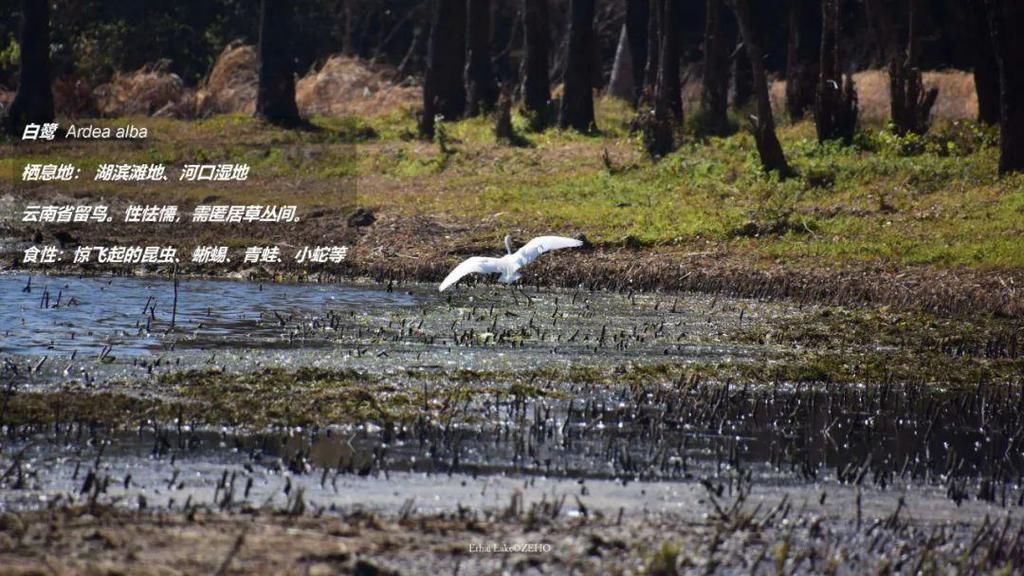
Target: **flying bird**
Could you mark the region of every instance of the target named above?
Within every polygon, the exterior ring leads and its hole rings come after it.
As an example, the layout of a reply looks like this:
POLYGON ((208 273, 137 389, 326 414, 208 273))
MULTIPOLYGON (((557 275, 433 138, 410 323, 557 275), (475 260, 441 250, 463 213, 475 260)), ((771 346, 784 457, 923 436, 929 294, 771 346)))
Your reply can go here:
POLYGON ((500 274, 498 281, 505 284, 511 284, 522 278, 519 269, 537 259, 540 255, 553 250, 581 247, 584 243, 580 240, 557 236, 541 236, 531 240, 516 251, 512 251, 511 237, 506 235, 504 240, 507 254, 499 258, 489 257, 470 257, 459 264, 448 274, 438 288, 442 292, 469 274, 500 274))

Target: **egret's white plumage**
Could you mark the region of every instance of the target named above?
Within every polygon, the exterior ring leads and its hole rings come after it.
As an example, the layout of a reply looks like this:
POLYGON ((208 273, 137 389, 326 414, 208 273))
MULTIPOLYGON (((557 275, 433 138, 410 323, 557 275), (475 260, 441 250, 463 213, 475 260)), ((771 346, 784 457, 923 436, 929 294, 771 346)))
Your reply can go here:
POLYGON ((462 262, 451 271, 439 286, 439 291, 443 291, 469 274, 500 274, 498 281, 507 284, 511 284, 520 278, 519 269, 537 259, 541 254, 554 250, 579 247, 583 245, 582 241, 571 238, 556 236, 543 236, 532 239, 513 254, 511 247, 511 238, 506 235, 505 240, 507 254, 501 258, 485 257, 471 257, 462 262))

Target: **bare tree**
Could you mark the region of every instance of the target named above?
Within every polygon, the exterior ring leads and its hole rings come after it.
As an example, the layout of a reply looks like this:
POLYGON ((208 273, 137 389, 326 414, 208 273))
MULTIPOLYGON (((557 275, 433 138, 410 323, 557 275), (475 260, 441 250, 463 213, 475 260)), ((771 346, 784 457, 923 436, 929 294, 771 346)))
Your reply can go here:
POLYGON ((749 61, 745 54, 745 48, 741 42, 735 46, 731 56, 731 91, 730 98, 733 108, 740 109, 746 107, 750 100, 753 88, 752 72, 749 61))
POLYGON ((467 115, 472 116, 488 113, 493 110, 498 98, 498 90, 491 64, 490 46, 491 42, 490 24, 491 16, 491 0, 468 0, 468 17, 467 40, 468 55, 465 76, 467 100, 467 115))
POLYGON ((547 124, 547 107, 551 98, 549 72, 549 37, 547 0, 523 0, 524 53, 521 68, 523 106, 531 117, 532 129, 541 131, 547 124))
POLYGON ((513 144, 518 140, 513 127, 511 117, 512 98, 511 97, 511 87, 506 82, 501 88, 496 110, 494 131, 495 139, 499 142, 513 144))
POLYGON ((1000 147, 999 170, 1001 174, 1024 171, 1024 37, 1021 33, 1024 28, 1024 4, 1017 0, 986 0, 994 48, 999 68, 1000 88, 1000 147))
POLYGON ((930 123, 930 114, 938 94, 938 88, 924 89, 922 75, 918 65, 918 48, 917 29, 919 25, 918 17, 920 9, 919 0, 908 0, 909 13, 908 22, 908 39, 905 54, 901 56, 893 49, 889 63, 891 118, 894 130, 897 134, 904 135, 908 133, 923 134, 927 131, 930 123))
POLYGON ((839 139, 849 143, 852 139, 856 130, 858 117, 857 96, 852 79, 841 72, 838 38, 839 24, 839 0, 822 0, 822 27, 819 72, 819 78, 815 106, 815 117, 818 140, 822 142, 839 139))
POLYGON ((594 54, 597 47, 593 26, 595 0, 570 0, 570 23, 568 37, 567 63, 564 70, 563 91, 559 115, 559 126, 564 129, 571 128, 581 132, 589 132, 594 126, 595 121, 593 96, 594 80, 597 72, 593 69, 596 61, 594 54))
POLYGON ((972 36, 971 50, 974 64, 973 74, 978 102, 978 121, 987 124, 993 125, 999 123, 1000 117, 1000 93, 998 64, 993 48, 992 39, 984 0, 971 0, 970 9, 965 11, 967 17, 970 21, 972 36))
POLYGON ((5 123, 8 132, 14 135, 20 135, 27 124, 52 122, 54 118, 54 105, 49 70, 49 0, 22 0, 22 17, 20 43, 19 82, 17 93, 10 106, 5 123))
POLYGON ((466 32, 466 0, 435 0, 431 31, 429 41, 427 66, 423 89, 423 112, 420 122, 419 131, 422 136, 433 138, 435 116, 440 115, 447 120, 459 119, 467 106, 463 78, 463 68, 465 60, 466 32))
POLYGON ((627 26, 623 23, 620 33, 607 90, 607 94, 613 97, 631 102, 634 100, 635 92, 632 64, 627 26))
POLYGON ((749 0, 732 0, 733 8, 736 14, 741 34, 751 66, 753 94, 756 105, 756 115, 751 117, 751 125, 762 166, 766 172, 776 171, 782 179, 794 174, 789 166, 776 134, 762 52, 751 13, 749 0))
POLYGON ((704 43, 703 77, 701 99, 701 121, 700 132, 706 135, 723 136, 729 132, 728 113, 729 64, 729 50, 736 42, 727 34, 722 21, 726 16, 723 0, 706 0, 706 13, 704 43))
POLYGON ((290 46, 291 3, 286 0, 262 0, 259 46, 259 76, 255 114, 270 122, 282 124, 297 124, 300 120, 295 97, 295 85, 293 63, 290 46))
POLYGON ((818 75, 821 26, 821 7, 818 0, 788 0, 788 26, 786 70, 786 107, 789 117, 794 120, 800 120, 807 111, 813 109, 818 75))
POLYGON ((648 6, 647 48, 646 52, 647 56, 644 67, 643 80, 640 91, 642 97, 649 96, 653 97, 659 68, 660 37, 661 13, 662 0, 650 0, 648 6))
POLYGON ((683 119, 683 113, 680 76, 679 35, 680 0, 662 0, 659 32, 660 38, 659 63, 655 94, 658 103, 670 112, 675 123, 681 126, 683 119))
POLYGON ((648 55, 648 44, 650 9, 650 0, 626 0, 626 27, 633 78, 634 95, 633 99, 634 103, 638 101, 642 95, 644 83, 644 73, 648 55))
POLYGON ((342 34, 343 40, 342 49, 344 54, 350 56, 354 55, 355 51, 353 39, 354 31, 354 9, 353 5, 356 0, 338 0, 341 5, 342 11, 344 16, 343 21, 342 34))

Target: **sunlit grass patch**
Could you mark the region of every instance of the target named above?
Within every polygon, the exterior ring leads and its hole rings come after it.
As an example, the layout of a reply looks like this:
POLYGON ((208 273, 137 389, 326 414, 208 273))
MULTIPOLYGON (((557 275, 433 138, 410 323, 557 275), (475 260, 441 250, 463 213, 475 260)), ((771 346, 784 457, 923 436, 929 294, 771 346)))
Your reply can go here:
POLYGON ((600 98, 596 104, 598 130, 590 135, 551 128, 541 133, 529 131, 527 119, 517 109, 512 122, 523 138, 518 147, 496 142, 492 117, 440 123, 434 142, 418 138, 416 113, 403 109, 365 118, 315 117, 305 130, 283 130, 247 116, 227 115, 187 122, 168 119, 134 118, 96 120, 98 126, 147 125, 152 136, 143 142, 65 142, 18 147, 0 161, 0 178, 12 184, 25 162, 73 162, 87 173, 104 162, 181 164, 235 162, 251 165, 250 181, 215 186, 172 182, 126 186, 80 179, 72 185, 18 186, 17 191, 71 191, 78 197, 117 197, 151 201, 287 202, 314 208, 348 207, 353 199, 337 191, 359 189, 358 203, 400 217, 423 215, 455 222, 484 223, 494 228, 586 234, 592 242, 635 246, 690 245, 697 251, 710 246, 746 256, 798 265, 884 263, 982 268, 1024 266, 1024 251, 1019 248, 1024 225, 1024 180, 1018 177, 998 178, 994 129, 969 122, 938 122, 927 136, 897 137, 878 127, 867 127, 851 146, 818 144, 811 121, 781 125, 778 136, 798 177, 782 181, 761 173, 752 137, 744 130, 729 137, 701 139, 687 132, 680 148, 655 163, 628 129, 633 113, 627 102, 600 98))

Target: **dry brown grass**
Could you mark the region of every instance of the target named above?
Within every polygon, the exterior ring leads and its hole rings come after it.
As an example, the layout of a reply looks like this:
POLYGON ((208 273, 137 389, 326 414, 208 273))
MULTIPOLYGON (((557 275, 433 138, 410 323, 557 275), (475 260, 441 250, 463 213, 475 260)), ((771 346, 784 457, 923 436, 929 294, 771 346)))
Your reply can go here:
POLYGON ((333 56, 317 71, 311 73, 298 81, 296 88, 296 99, 301 113, 306 116, 319 115, 370 115, 414 106, 420 102, 422 92, 418 86, 408 86, 392 83, 393 71, 386 67, 374 66, 360 60, 343 56, 333 56))
MULTIPOLYGON (((179 77, 169 73, 160 65, 148 66, 128 74, 118 74, 112 81, 97 88, 93 95, 96 101, 95 112, 102 116, 154 115, 181 118, 206 117, 217 114, 252 114, 255 109, 258 81, 258 53, 252 46, 233 43, 225 48, 216 61, 207 80, 201 88, 195 91, 186 88, 179 77)), ((374 115, 415 106, 421 99, 420 87, 393 83, 394 70, 384 66, 376 66, 351 57, 333 56, 319 69, 298 80, 296 87, 296 99, 301 115, 308 117, 319 115, 329 116, 374 115)), ((62 113, 73 117, 91 114, 87 111, 75 110, 64 107, 62 113)))
POLYGON ((103 116, 112 117, 138 115, 153 115, 169 107, 175 107, 192 99, 192 92, 185 87, 182 79, 175 74, 168 72, 160 65, 142 67, 134 72, 123 74, 116 74, 110 82, 99 86, 93 92, 98 113, 103 116))
MULTIPOLYGON (((932 112, 933 118, 947 121, 973 119, 977 116, 977 100, 972 73, 956 70, 929 71, 922 74, 925 88, 939 87, 938 98, 932 112)), ((889 84, 887 71, 882 70, 869 70, 853 74, 858 94, 861 121, 869 123, 885 123, 889 118, 890 112, 889 84)), ((772 105, 776 115, 783 115, 786 81, 776 79, 771 86, 772 105)))
POLYGON ((252 114, 255 110, 258 76, 258 55, 254 47, 247 45, 229 44, 217 59, 204 86, 197 94, 197 111, 202 115, 221 113, 239 113, 252 114))
POLYGON ((949 70, 945 71, 925 72, 922 79, 926 87, 935 86, 939 88, 939 95, 932 113, 936 118, 952 120, 957 119, 973 119, 977 117, 978 111, 977 95, 975 88, 973 74, 956 70, 949 70))
MULTIPOLYGON (((393 71, 387 67, 377 66, 349 57, 333 56, 319 69, 298 80, 296 87, 296 99, 301 114, 308 117, 318 115, 333 116, 378 114, 411 106, 419 102, 422 93, 419 88, 392 83, 393 71)), ((221 113, 238 113, 249 114, 254 113, 258 79, 258 54, 253 46, 233 44, 228 46, 218 58, 205 85, 196 95, 196 113, 203 116, 221 113)))

